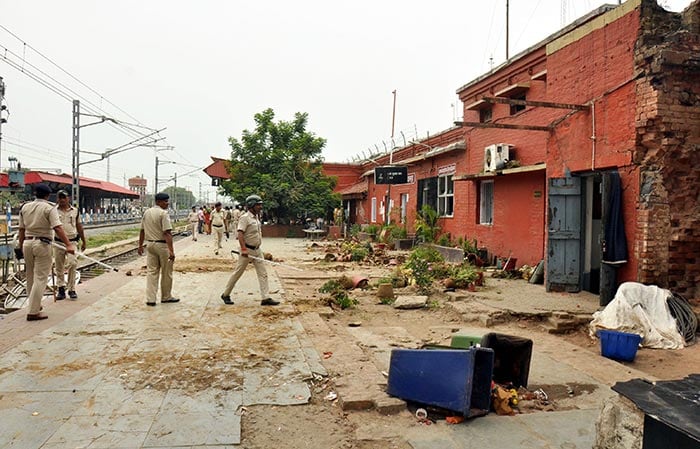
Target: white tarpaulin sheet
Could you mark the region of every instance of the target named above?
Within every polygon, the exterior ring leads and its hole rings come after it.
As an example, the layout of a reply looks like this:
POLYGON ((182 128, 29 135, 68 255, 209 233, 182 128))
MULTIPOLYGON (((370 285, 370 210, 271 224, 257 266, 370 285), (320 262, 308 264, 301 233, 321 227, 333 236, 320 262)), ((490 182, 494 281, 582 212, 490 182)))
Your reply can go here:
POLYGON ((614 298, 602 311, 595 312, 590 327, 590 332, 593 336, 598 329, 614 330, 637 334, 642 337, 641 346, 650 348, 669 349, 679 349, 684 347, 684 339, 678 330, 675 318, 671 315, 666 299, 672 296, 671 291, 654 286, 649 286, 633 282, 627 282, 620 285, 614 298))

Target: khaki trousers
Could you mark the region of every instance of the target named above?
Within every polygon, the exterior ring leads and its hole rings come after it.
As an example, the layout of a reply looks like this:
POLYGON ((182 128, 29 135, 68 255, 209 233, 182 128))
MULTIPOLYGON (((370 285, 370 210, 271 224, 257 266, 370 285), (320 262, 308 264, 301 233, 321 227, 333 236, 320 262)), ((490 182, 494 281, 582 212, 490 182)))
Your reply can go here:
POLYGON ((35 315, 40 313, 41 303, 50 273, 52 261, 50 245, 37 239, 25 240, 23 244, 23 251, 25 260, 26 274, 26 284, 28 295, 29 307, 28 314, 35 315))
POLYGON ((188 228, 191 230, 192 234, 192 238, 193 240, 197 240, 198 234, 198 223, 199 222, 189 223, 188 228))
POLYGON ((160 276, 161 300, 166 300, 172 298, 172 289, 173 279, 172 275, 173 269, 173 262, 169 260, 169 255, 168 248, 166 243, 152 242, 147 245, 147 279, 146 300, 150 303, 155 303, 159 280, 160 276))
POLYGON ((214 233, 215 243, 215 251, 219 251, 217 250, 223 247, 221 243, 223 239, 224 230, 224 226, 213 226, 212 224, 212 232, 214 233))
POLYGON ((54 254, 54 258, 56 270, 57 281, 56 283, 58 287, 67 287, 69 291, 75 291, 77 262, 77 258, 75 255, 69 254, 64 250, 55 247, 53 248, 54 254), (68 271, 68 277, 67 282, 64 274, 67 267, 68 271))
MULTIPOLYGON (((257 274, 262 300, 269 297, 269 290, 268 277, 265 264, 262 260, 258 260, 247 257, 239 256, 237 263, 232 274, 229 279, 224 292, 222 293, 225 295, 230 295, 237 282, 245 271, 249 263, 253 263, 253 264, 257 274)), ((252 250, 248 249, 248 254, 262 259, 263 255, 261 250, 252 250)))

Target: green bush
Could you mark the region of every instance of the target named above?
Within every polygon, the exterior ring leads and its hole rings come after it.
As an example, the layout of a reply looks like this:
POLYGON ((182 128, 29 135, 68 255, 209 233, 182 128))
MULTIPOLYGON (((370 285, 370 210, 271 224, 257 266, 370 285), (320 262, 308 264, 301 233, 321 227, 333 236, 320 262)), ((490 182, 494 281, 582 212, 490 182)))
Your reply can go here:
POLYGON ((369 224, 364 228, 364 232, 368 233, 367 234, 376 236, 380 228, 380 226, 375 224, 369 224))
POLYGON ((424 242, 429 243, 435 242, 439 232, 440 228, 438 225, 439 214, 428 204, 422 206, 415 221, 416 236, 422 237, 424 242))
POLYGON ((356 223, 354 224, 352 224, 349 229, 349 235, 352 237, 356 237, 361 230, 361 225, 356 223))
POLYGON ((452 246, 451 241, 451 237, 450 233, 444 233, 438 238, 437 243, 438 245, 443 246, 452 246))
POLYGON ((420 246, 412 251, 407 261, 403 266, 410 271, 412 277, 420 294, 424 294, 429 295, 432 291, 432 283, 435 278, 433 270, 435 266, 440 266, 444 261, 443 256, 434 248, 427 246, 420 246))
POLYGON ((351 251, 351 260, 356 262, 363 261, 369 255, 369 251, 364 247, 360 246, 355 246, 351 251))
POLYGON ((453 266, 449 275, 455 282, 455 287, 460 288, 466 288, 472 283, 476 280, 478 275, 476 267, 467 263, 462 264, 453 266))
POLYGON ((319 290, 320 293, 327 293, 331 296, 331 301, 339 306, 343 309, 354 307, 359 301, 349 296, 345 288, 339 280, 328 280, 319 290))

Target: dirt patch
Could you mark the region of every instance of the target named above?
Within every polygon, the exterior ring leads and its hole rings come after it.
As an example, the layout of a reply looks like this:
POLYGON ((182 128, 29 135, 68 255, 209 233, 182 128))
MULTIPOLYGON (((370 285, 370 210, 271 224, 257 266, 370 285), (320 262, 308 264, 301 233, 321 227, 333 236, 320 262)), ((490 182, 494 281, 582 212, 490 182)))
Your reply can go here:
POLYGON ((176 258, 173 270, 180 273, 191 272, 199 273, 212 272, 221 272, 232 271, 235 264, 235 262, 229 259, 207 258, 184 258, 180 259, 176 258))

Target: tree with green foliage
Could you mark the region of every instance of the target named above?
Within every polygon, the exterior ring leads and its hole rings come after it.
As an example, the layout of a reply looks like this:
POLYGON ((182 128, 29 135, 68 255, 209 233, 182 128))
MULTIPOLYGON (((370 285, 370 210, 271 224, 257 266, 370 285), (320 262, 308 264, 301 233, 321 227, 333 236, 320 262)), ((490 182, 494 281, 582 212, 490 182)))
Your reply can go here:
POLYGON ((176 206, 178 210, 186 209, 190 209, 196 202, 194 194, 190 191, 184 188, 178 187, 170 186, 166 188, 165 187, 164 192, 169 194, 170 198, 170 204, 172 208, 176 206))
POLYGON ((336 207, 340 206, 340 196, 332 192, 338 180, 322 173, 322 151, 327 141, 306 130, 308 115, 304 113, 296 113, 293 121, 274 121, 274 111, 270 108, 253 116, 257 127, 252 131, 244 130, 240 141, 230 136, 229 140, 232 150, 229 171, 230 179, 223 182, 221 188, 223 192, 241 203, 248 195, 257 194, 263 198, 265 210, 269 217, 283 224, 295 219, 325 217, 336 207))

